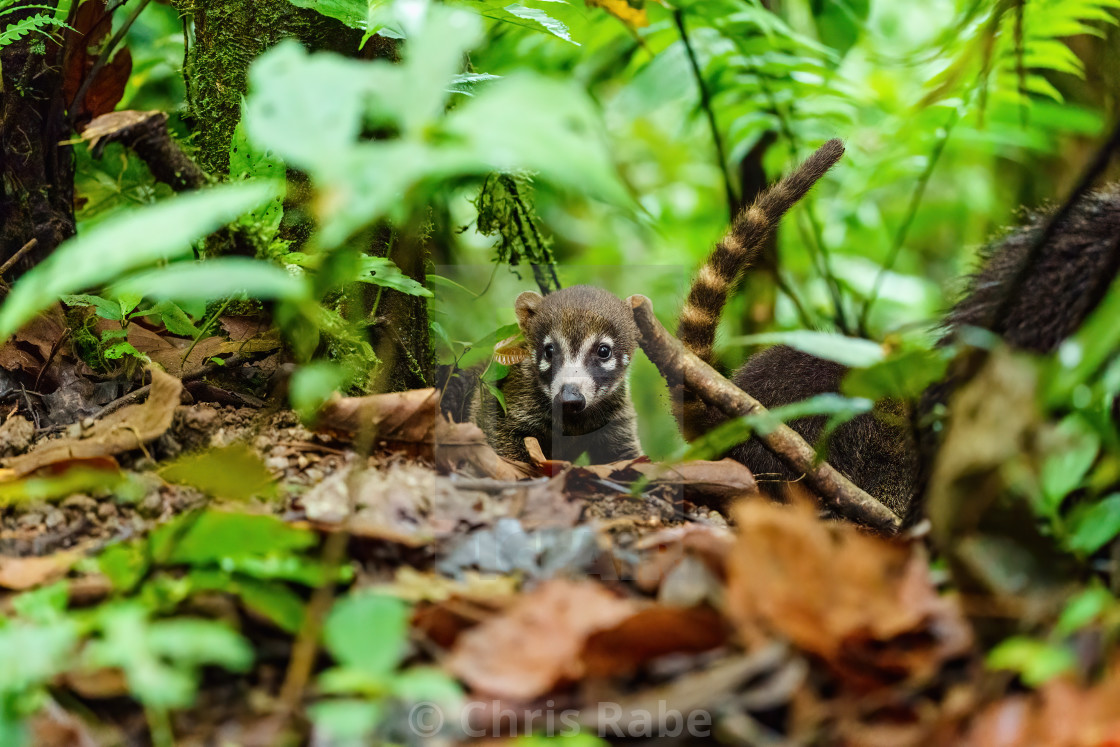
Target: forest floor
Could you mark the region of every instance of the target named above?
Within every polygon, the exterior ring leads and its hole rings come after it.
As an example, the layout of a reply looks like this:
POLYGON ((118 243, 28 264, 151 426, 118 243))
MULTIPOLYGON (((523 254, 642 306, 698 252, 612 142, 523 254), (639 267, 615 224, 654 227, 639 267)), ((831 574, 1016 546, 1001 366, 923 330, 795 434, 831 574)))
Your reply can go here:
MULTIPOLYGON (((807 494, 781 506, 759 495, 750 473, 733 462, 697 462, 669 467, 642 460, 611 465, 517 464, 498 459, 475 426, 441 422, 432 390, 334 400, 311 429, 279 405, 285 370, 278 353, 266 351, 220 366, 164 335, 182 365, 176 375, 135 371, 133 381, 151 381, 146 398, 132 395, 120 376, 96 375, 71 350, 57 321, 46 318, 0 350, 0 362, 12 378, 0 436, 6 481, 0 483, 0 607, 8 614, 26 591, 61 582, 74 609, 93 609, 117 599, 140 599, 164 617, 202 617, 228 621, 253 644, 253 664, 242 672, 206 667, 194 707, 176 711, 167 726, 175 744, 337 744, 305 718, 306 708, 335 693, 319 677, 332 657, 318 641, 325 611, 346 588, 375 590, 407 601, 411 609, 402 664, 431 665, 467 697, 431 716, 403 697, 386 704, 379 735, 402 744, 581 730, 607 738, 659 736, 698 742, 713 734, 734 744, 1104 744, 1120 738, 1120 677, 1115 673, 1089 689, 1060 678, 1031 693, 1008 674, 986 670, 974 623, 943 573, 934 573, 921 532, 887 540, 850 524, 822 518, 807 494), (248 515, 302 531, 313 543, 256 534, 261 526, 228 518, 248 515), (238 573, 217 584, 203 581, 214 567, 238 573), (281 595, 263 581, 289 584, 281 595)), ((34 744, 148 744, 153 714, 136 703, 136 672, 122 665, 68 671, 50 685, 50 702, 33 721, 34 744)), ((241 321, 227 320, 228 342, 262 339, 241 321)), ((378 626, 358 630, 346 646, 378 646, 378 626)))

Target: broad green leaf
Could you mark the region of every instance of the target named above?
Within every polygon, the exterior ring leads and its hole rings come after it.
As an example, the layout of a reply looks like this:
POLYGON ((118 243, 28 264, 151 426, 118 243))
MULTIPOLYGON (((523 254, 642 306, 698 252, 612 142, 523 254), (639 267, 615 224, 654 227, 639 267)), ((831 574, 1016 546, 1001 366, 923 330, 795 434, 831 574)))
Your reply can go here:
POLYGON ((528 7, 515 3, 506 6, 504 10, 512 15, 522 19, 534 21, 539 24, 551 34, 579 46, 578 42, 574 42, 566 25, 560 21, 550 16, 542 10, 528 7))
POLYGON ((227 446, 191 453, 181 457, 159 469, 160 476, 169 483, 194 487, 208 495, 238 501, 244 501, 257 496, 272 497, 275 493, 275 480, 256 451, 245 444, 239 442, 227 446))
POLYGON ((367 23, 367 19, 370 3, 365 0, 290 0, 293 5, 303 8, 309 8, 315 10, 321 14, 338 20, 352 28, 365 30, 367 23))
MULTIPOLYGON (((286 176, 284 161, 270 151, 256 148, 249 138, 243 122, 239 121, 234 131, 234 135, 230 147, 230 177, 232 181, 247 179, 258 179, 275 180, 284 185, 286 176)), ((260 225, 265 232, 268 238, 272 238, 278 230, 284 214, 283 203, 284 195, 282 191, 272 199, 241 217, 240 223, 247 226, 260 225)))
POLYGON ((323 633, 325 647, 340 664, 362 670, 373 676, 389 676, 397 667, 406 650, 409 612, 406 604, 393 597, 364 592, 355 592, 336 601, 325 621, 323 633))
POLYGON ((20 692, 42 684, 70 666, 78 640, 77 626, 70 619, 48 624, 16 622, 0 628, 0 693, 20 692))
POLYGON ((268 183, 245 183, 219 186, 181 195, 148 207, 134 209, 108 219, 80 235, 63 243, 48 257, 20 278, 0 308, 0 340, 6 340, 37 313, 48 307, 62 295, 104 284, 131 270, 188 254, 193 243, 275 195, 276 185, 268 183))
POLYGON ((198 262, 181 262, 129 276, 112 286, 110 290, 115 294, 143 293, 147 297, 189 301, 194 300, 210 300, 242 295, 258 299, 297 299, 308 295, 310 289, 304 280, 267 261, 240 257, 220 257, 198 262))
POLYGON ((1091 555, 1097 551, 1120 534, 1120 494, 1114 494, 1093 502, 1080 505, 1073 510, 1069 518, 1065 545, 1069 550, 1084 555, 1091 555))
POLYGON ((171 334, 189 337, 201 336, 202 332, 194 324, 191 319, 181 307, 173 302, 164 300, 158 303, 142 315, 146 317, 157 316, 171 334))
POLYGON ((274 516, 206 510, 199 513, 186 514, 156 529, 149 538, 152 554, 159 562, 193 564, 220 563, 226 559, 278 554, 306 549, 316 544, 317 540, 314 534, 308 530, 292 527, 274 516))
POLYGON ((62 302, 70 306, 81 306, 92 307, 101 318, 113 321, 121 321, 124 317, 120 302, 114 299, 106 299, 99 296, 87 294, 67 294, 60 297, 62 302))
POLYGON ((794 330, 793 331, 766 333, 732 338, 727 341, 727 345, 758 345, 781 344, 818 357, 850 367, 869 367, 884 360, 884 352, 881 345, 869 340, 807 330, 794 330))

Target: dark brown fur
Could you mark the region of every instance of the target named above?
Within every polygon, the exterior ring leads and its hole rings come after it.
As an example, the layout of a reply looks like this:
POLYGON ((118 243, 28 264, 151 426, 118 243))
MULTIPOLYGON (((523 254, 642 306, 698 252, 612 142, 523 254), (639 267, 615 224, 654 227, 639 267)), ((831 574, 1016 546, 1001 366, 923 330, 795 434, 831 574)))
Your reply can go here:
MULTIPOLYGON (((971 279, 961 301, 945 316, 945 343, 955 339, 964 326, 991 328, 1013 347, 1048 354, 1079 327, 1103 297, 1120 268, 1120 194, 1115 187, 1083 198, 1054 234, 1019 288, 1011 288, 1020 268, 1049 218, 1043 214, 1035 215, 1027 226, 1016 230, 981 253, 981 268, 971 279), (1008 291, 1015 291, 1000 318, 995 318, 1008 291)), ((890 402, 881 404, 875 413, 857 418, 836 430, 827 444, 827 459, 851 480, 901 514, 915 518, 914 499, 920 488, 921 461, 904 405, 890 402)), ((757 354, 735 373, 733 381, 769 408, 838 390, 846 368, 780 345, 757 354)), ((772 476, 784 481, 798 478, 754 440, 733 449, 730 455, 750 467, 762 481, 772 476)), ((951 377, 928 388, 920 402, 921 421, 939 405, 946 404, 957 382, 951 377)), ((812 444, 819 438, 825 419, 810 418, 790 423, 812 444)), ((922 434, 926 457, 936 448, 936 435, 927 430, 922 434)), ((698 422, 711 428, 723 417, 706 409, 698 422)), ((710 355, 710 340, 693 351, 710 355)), ((718 314, 709 328, 713 337, 718 314)))

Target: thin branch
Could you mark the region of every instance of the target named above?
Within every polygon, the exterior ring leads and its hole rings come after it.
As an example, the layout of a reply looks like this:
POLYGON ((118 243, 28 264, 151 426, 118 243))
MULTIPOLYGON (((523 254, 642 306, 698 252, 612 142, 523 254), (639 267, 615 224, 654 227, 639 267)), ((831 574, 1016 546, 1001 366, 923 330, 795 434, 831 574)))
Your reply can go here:
POLYGON ((37 246, 38 242, 37 238, 31 238, 11 257, 0 266, 0 278, 4 275, 22 258, 30 251, 37 246))
MULTIPOLYGON (((719 374, 716 370, 688 351, 681 342, 667 332, 654 315, 649 299, 642 296, 631 296, 630 301, 635 322, 641 334, 641 347, 669 384, 671 389, 683 387, 693 392, 708 404, 733 417, 768 414, 763 405, 719 374)), ((855 485, 826 462, 818 462, 816 452, 796 431, 783 423, 769 432, 755 434, 766 448, 793 470, 804 474, 806 481, 821 497, 826 505, 839 514, 889 534, 897 533, 901 525, 899 517, 887 507, 855 485)))
POLYGON ((113 53, 132 25, 151 0, 141 0, 120 28, 108 42, 102 50, 89 73, 83 81, 70 105, 70 117, 72 123, 74 115, 79 109, 89 89, 102 69, 108 62, 113 53))
POLYGON ((737 206, 739 202, 728 173, 726 153, 723 142, 711 103, 711 96, 697 59, 695 52, 686 30, 684 12, 678 7, 673 13, 673 18, 685 49, 699 91, 700 105, 706 116, 716 152, 717 164, 722 177, 731 220, 735 219, 737 206))
POLYGON ((919 209, 932 174, 944 151, 952 131, 961 118, 961 107, 955 107, 944 127, 927 160, 926 166, 918 179, 912 192, 907 211, 896 232, 894 241, 884 262, 877 273, 870 292, 862 307, 858 322, 858 328, 861 335, 867 336, 867 325, 871 310, 879 295, 887 274, 892 270, 919 209))

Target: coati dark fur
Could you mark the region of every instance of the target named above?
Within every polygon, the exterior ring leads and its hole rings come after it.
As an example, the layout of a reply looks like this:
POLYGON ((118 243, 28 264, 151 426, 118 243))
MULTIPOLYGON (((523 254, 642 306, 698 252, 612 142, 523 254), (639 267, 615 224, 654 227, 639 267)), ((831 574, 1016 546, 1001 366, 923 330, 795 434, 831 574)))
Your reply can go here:
POLYGON ((525 358, 515 365, 499 386, 505 401, 504 411, 493 397, 480 397, 474 419, 486 433, 491 444, 499 454, 515 460, 529 461, 524 438, 535 437, 547 458, 572 461, 585 453, 592 463, 604 463, 639 457, 642 453, 636 426, 636 416, 629 394, 628 372, 639 340, 629 304, 603 289, 578 284, 546 295, 523 291, 515 301, 515 310, 525 341, 525 358))
MULTIPOLYGON (((944 319, 944 345, 966 326, 987 327, 1014 348, 1048 354, 1079 327, 1103 297, 1120 268, 1120 191, 1115 187, 1081 198, 1054 232, 1019 287, 1011 288, 1050 217, 1036 213, 1028 223, 981 252, 981 268, 970 279, 965 294, 944 319)), ((881 402, 875 412, 855 418, 836 430, 827 441, 827 460, 848 478, 904 517, 916 519, 915 498, 921 488, 921 460, 910 410, 904 402, 881 402)), ((786 346, 775 346, 753 356, 731 377, 735 384, 770 408, 838 390, 847 368, 786 346)), ((709 361, 716 328, 727 294, 753 257, 731 251, 723 242, 696 276, 678 327, 678 337, 696 354, 709 361)), ((777 477, 779 482, 800 479, 754 439, 731 450, 730 456, 750 467, 765 488, 767 477, 777 477)), ((687 395, 679 421, 687 439, 691 440, 726 419, 722 414, 687 395)), ((927 388, 918 405, 919 422, 939 404, 946 403, 957 382, 950 377, 927 388)), ((790 425, 810 443, 817 443, 826 421, 822 416, 791 421, 790 425)), ((932 452, 926 442, 937 443, 927 430, 922 435, 924 457, 932 452)))

